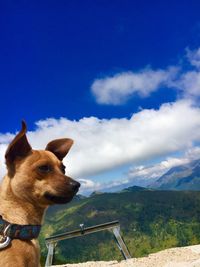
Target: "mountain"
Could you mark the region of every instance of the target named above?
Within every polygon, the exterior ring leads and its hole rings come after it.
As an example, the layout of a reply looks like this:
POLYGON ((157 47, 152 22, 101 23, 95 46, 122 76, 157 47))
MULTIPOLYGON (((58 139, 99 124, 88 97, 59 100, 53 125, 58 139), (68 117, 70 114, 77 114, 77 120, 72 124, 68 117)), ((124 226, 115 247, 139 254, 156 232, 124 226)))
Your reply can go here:
POLYGON ((99 191, 95 191, 91 193, 90 196, 90 197, 94 197, 93 196, 102 194, 104 192, 99 191))
POLYGON ((155 182, 148 187, 166 190, 200 190, 200 160, 195 160, 187 164, 171 168, 171 169, 162 176, 155 182))
POLYGON ((151 189, 139 186, 134 186, 136 185, 123 189, 122 191, 119 192, 136 192, 147 191, 151 190, 151 189))
MULTIPOLYGON (((115 193, 110 193, 94 194, 93 196, 85 198, 78 197, 68 204, 50 207, 47 212, 41 234, 39 238, 40 242, 43 262, 47 254, 47 250, 44 242, 44 238, 53 235, 77 229, 82 222, 87 227, 116 220, 120 220, 121 232, 123 237, 132 256, 137 257, 146 255, 150 253, 172 247, 191 245, 200 243, 200 192, 192 191, 155 191, 132 187, 121 192, 115 193)), ((108 231, 103 231, 97 233, 72 239, 61 241, 57 244, 56 251, 55 264, 83 262, 90 260, 121 260, 122 257, 115 243, 112 233, 108 231)))

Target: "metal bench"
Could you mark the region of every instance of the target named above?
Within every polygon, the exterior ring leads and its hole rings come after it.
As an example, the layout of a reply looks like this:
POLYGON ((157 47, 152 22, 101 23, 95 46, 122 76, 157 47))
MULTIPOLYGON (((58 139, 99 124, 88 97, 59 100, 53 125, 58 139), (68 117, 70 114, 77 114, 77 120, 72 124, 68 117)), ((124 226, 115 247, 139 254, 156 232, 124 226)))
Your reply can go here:
POLYGON ((113 222, 109 222, 89 227, 84 227, 84 224, 80 224, 80 229, 75 230, 73 231, 67 232, 46 238, 45 240, 47 248, 48 248, 48 252, 46 260, 45 267, 48 267, 52 265, 55 248, 57 244, 57 242, 62 240, 69 239, 86 235, 94 233, 105 230, 108 230, 113 232, 115 239, 117 245, 124 258, 127 259, 131 258, 130 254, 126 245, 120 234, 120 226, 119 221, 111 221, 113 222))

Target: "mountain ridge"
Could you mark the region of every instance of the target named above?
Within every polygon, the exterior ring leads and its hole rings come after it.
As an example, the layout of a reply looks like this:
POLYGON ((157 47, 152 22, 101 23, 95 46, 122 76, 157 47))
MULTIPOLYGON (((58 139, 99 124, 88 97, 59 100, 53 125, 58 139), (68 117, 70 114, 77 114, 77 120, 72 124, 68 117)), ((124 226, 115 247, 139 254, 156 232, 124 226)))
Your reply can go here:
POLYGON ((196 160, 194 160, 186 164, 178 166, 173 167, 164 174, 155 182, 149 185, 150 188, 160 189, 167 190, 200 190, 200 159, 196 160))

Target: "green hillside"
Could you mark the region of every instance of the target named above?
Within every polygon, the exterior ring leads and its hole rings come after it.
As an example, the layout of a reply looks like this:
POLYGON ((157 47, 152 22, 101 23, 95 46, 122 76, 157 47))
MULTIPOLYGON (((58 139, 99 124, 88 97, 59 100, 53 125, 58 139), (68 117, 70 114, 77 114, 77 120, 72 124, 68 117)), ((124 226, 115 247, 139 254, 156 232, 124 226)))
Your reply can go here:
MULTIPOLYGON (((47 251, 44 242, 44 236, 48 236, 79 228, 79 223, 84 223, 86 227, 114 220, 119 220, 121 225, 121 232, 132 256, 137 257, 170 247, 190 245, 200 243, 200 192, 151 191, 145 190, 139 191, 125 190, 119 193, 111 193, 95 194, 88 198, 78 198, 67 205, 61 206, 53 206, 48 210, 40 237, 40 241, 42 248, 42 257, 46 256, 47 251)), ((122 256, 114 242, 112 234, 106 231, 99 233, 64 241, 57 244, 55 263, 63 263, 82 262, 90 260, 109 260, 116 259, 120 260, 122 256)))

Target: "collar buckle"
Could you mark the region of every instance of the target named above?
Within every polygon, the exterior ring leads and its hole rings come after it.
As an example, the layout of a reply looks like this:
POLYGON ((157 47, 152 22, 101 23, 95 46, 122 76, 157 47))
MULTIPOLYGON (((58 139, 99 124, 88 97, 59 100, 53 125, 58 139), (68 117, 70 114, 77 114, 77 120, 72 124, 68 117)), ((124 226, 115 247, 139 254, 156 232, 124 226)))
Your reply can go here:
POLYGON ((0 250, 5 248, 9 246, 11 242, 11 239, 8 235, 7 237, 7 233, 11 226, 11 224, 8 224, 5 228, 3 232, 3 235, 0 235, 0 250))

